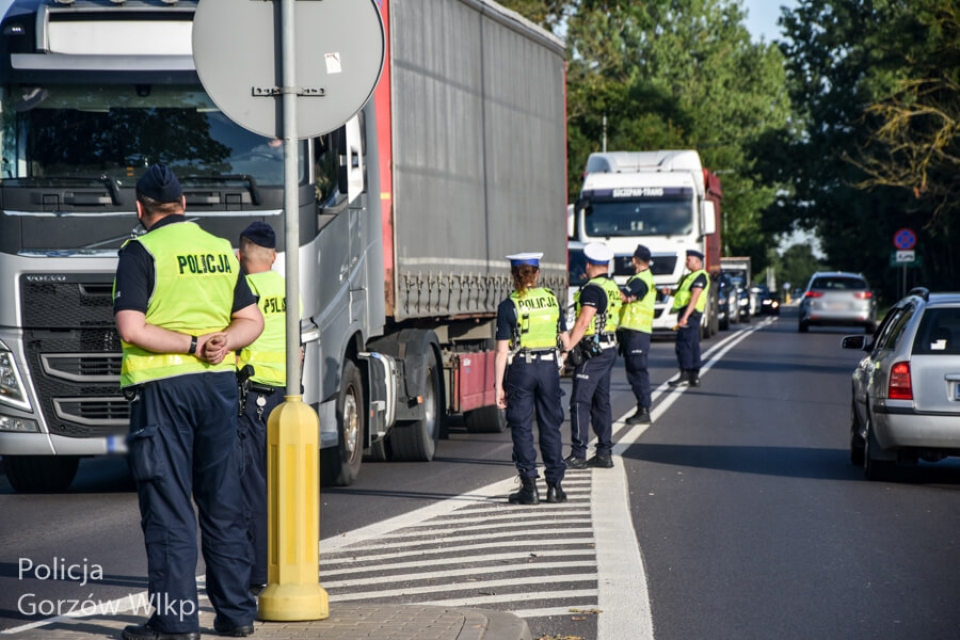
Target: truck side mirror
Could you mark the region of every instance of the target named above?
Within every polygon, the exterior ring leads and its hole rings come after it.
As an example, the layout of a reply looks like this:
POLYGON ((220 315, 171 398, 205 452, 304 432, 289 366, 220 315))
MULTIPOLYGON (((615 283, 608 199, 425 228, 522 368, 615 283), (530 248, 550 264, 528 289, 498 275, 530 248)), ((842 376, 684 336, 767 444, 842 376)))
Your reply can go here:
POLYGON ((715 203, 710 200, 705 200, 703 206, 703 214, 704 216, 702 230, 702 235, 711 235, 717 232, 716 221, 716 214, 715 203))

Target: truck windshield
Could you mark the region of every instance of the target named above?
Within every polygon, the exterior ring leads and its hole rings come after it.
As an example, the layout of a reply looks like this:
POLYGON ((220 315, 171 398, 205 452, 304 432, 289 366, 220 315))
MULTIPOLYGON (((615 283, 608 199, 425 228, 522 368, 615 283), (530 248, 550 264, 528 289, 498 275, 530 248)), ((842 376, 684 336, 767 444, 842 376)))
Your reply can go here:
POLYGON ((692 200, 688 197, 644 199, 592 199, 586 208, 584 218, 586 234, 590 236, 621 237, 643 236, 684 235, 690 234, 693 229, 693 211, 692 200))
MULTIPOLYGON (((231 175, 250 175, 259 187, 283 186, 283 148, 280 140, 272 140, 242 128, 223 115, 201 89, 195 86, 153 85, 103 85, 79 84, 25 87, 15 86, 3 87, 0 99, 3 117, 0 138, 0 177, 6 186, 56 185, 59 179, 114 178, 120 186, 131 186, 152 163, 165 162, 180 176, 215 178, 231 175)), ((303 143, 300 147, 301 184, 304 179, 303 143)))

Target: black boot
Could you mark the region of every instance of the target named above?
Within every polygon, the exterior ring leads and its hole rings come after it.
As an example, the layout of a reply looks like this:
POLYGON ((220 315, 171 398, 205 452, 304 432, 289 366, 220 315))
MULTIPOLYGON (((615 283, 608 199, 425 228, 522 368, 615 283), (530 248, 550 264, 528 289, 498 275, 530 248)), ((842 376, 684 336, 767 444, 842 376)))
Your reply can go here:
POLYGON ((679 374, 677 378, 668 381, 668 385, 672 387, 687 386, 689 383, 689 370, 681 369, 679 374))
POLYGON ((561 484, 558 480, 555 484, 547 483, 547 491, 546 502, 551 503, 561 503, 567 501, 567 496, 561 486, 561 484))
POLYGON ((692 387, 699 387, 700 385, 699 373, 699 369, 690 369, 689 372, 689 385, 692 387))
POLYGON ((536 505, 540 503, 539 494, 535 478, 521 477, 522 487, 518 492, 514 493, 509 496, 509 503, 513 504, 536 505))
POLYGON ((626 425, 647 424, 651 424, 651 419, 649 409, 641 406, 637 408, 637 411, 625 420, 626 425))

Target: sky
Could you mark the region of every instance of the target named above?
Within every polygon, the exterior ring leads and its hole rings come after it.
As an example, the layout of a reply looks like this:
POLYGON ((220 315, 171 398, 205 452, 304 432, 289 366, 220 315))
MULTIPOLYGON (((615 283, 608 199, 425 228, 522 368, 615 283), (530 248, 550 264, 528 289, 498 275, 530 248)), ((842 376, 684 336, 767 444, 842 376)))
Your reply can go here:
POLYGON ((796 0, 743 0, 743 7, 748 14, 745 24, 755 41, 759 41, 761 34, 767 43, 780 37, 780 33, 777 21, 781 14, 781 7, 795 8, 797 4, 796 0))

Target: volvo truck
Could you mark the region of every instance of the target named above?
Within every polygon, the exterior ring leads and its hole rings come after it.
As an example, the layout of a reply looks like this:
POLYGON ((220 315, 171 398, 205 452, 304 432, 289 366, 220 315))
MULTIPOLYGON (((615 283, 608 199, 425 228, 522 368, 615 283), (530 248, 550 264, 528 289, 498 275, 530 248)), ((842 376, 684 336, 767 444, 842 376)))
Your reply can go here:
MULTIPOLYGON (((637 244, 645 244, 653 255, 651 270, 658 290, 655 304, 654 335, 674 331, 678 322, 678 313, 672 309, 673 293, 685 271, 685 251, 692 248, 705 254, 704 267, 714 279, 720 274, 721 188, 719 177, 703 167, 698 151, 691 150, 661 150, 657 151, 620 151, 591 153, 587 160, 580 197, 574 208, 568 211, 568 234, 570 242, 584 243, 603 240, 614 251, 613 274, 618 284, 624 284, 633 273, 632 257, 637 244)), ((719 331, 717 286, 711 286, 701 330, 705 338, 719 331)))
MULTIPOLYGON (((240 231, 255 219, 269 223, 278 231, 279 272, 288 259, 299 260, 302 298, 303 397, 319 414, 322 477, 326 483, 351 484, 364 460, 432 460, 448 418, 461 415, 468 431, 500 431, 506 427, 492 390, 496 305, 513 290, 506 255, 519 251, 544 251, 540 280, 563 296, 566 288, 564 42, 490 0, 383 0, 378 3, 386 31, 385 66, 371 101, 338 130, 299 142, 298 246, 284 246, 283 155, 275 141, 245 130, 223 115, 203 89, 192 60, 191 27, 197 1, 14 0, 0 29, 0 450, 8 480, 19 491, 59 491, 71 484, 80 458, 123 453, 129 413, 119 387, 121 353, 112 313, 111 289, 119 246, 142 233, 135 212, 135 182, 152 163, 163 161, 177 172, 186 197, 188 218, 237 245, 240 231)), ((349 25, 317 24, 317 37, 349 25)))

